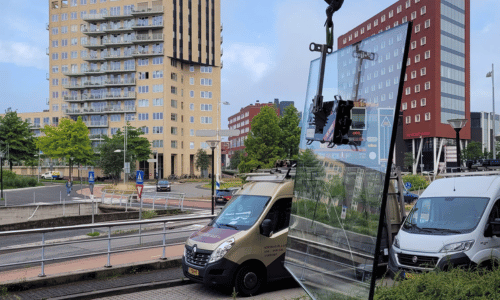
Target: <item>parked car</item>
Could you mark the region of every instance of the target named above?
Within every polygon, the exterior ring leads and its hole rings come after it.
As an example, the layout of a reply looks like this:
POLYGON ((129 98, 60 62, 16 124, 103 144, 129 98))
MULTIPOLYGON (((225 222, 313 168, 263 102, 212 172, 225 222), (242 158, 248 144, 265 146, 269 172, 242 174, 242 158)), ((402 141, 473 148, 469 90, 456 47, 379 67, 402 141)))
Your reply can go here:
POLYGON ((233 188, 221 189, 217 190, 217 192, 215 196, 215 202, 224 204, 228 202, 232 197, 239 189, 234 187, 233 188))
POLYGON ((63 175, 62 172, 56 171, 48 171, 41 175, 42 178, 47 179, 63 179, 63 175))
POLYGON ((156 190, 159 191, 165 191, 170 192, 171 190, 171 185, 169 181, 163 180, 161 180, 156 183, 156 190))
POLYGON ((420 197, 416 194, 409 192, 405 187, 403 191, 404 198, 404 202, 410 204, 408 203, 412 203, 420 197))

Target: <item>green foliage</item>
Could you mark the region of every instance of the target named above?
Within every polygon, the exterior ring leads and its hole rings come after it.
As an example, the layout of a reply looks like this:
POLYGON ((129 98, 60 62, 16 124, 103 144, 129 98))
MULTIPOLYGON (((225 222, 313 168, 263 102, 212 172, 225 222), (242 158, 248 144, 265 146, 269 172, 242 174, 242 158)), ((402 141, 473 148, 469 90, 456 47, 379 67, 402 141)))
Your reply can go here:
POLYGON ((150 219, 154 218, 158 216, 157 212, 153 210, 146 210, 142 212, 142 218, 145 219, 150 219))
POLYGON ((31 177, 21 176, 14 173, 14 172, 3 170, 3 183, 4 189, 15 188, 34 187, 38 185, 38 183, 37 179, 31 177))
POLYGON ((413 156, 412 152, 405 152, 404 155, 404 167, 407 167, 409 172, 413 170, 413 165, 415 162, 415 160, 413 156))
POLYGON ((91 237, 95 237, 100 236, 100 233, 96 231, 92 232, 86 234, 91 237))
POLYGON ((230 169, 238 169, 238 167, 242 159, 245 155, 245 154, 244 150, 238 150, 234 152, 235 153, 231 156, 230 165, 230 169))
POLYGON ((6 151, 8 146, 8 157, 6 157, 9 161, 11 171, 13 162, 19 163, 25 160, 32 160, 36 151, 34 134, 30 129, 30 123, 22 120, 21 118, 17 116, 17 112, 13 111, 6 113, 4 117, 0 117, 0 151, 6 151))
POLYGON ((464 161, 468 160, 472 160, 484 158, 485 153, 484 155, 482 148, 482 144, 478 142, 474 141, 471 141, 467 146, 466 148, 462 150, 461 155, 461 159, 464 161))
POLYGON ((412 191, 421 189, 425 189, 429 184, 429 183, 426 178, 422 175, 417 174, 413 175, 414 174, 410 174, 402 177, 404 183, 409 182, 412 184, 412 188, 409 190, 412 191))
MULTIPOLYGON (((94 162, 103 169, 104 173, 118 178, 123 170, 123 165, 124 155, 123 151, 124 147, 124 134, 120 129, 110 138, 107 136, 103 136, 104 141, 96 148, 99 153, 98 161, 94 162), (115 150, 121 150, 121 152, 115 152, 115 150)), ((151 154, 151 149, 150 144, 147 138, 140 136, 143 134, 142 130, 131 126, 127 122, 127 139, 125 157, 126 162, 130 162, 131 173, 134 173, 135 162, 138 160, 147 160, 151 154)))
POLYGON ((325 170, 322 162, 317 159, 315 154, 312 149, 307 149, 298 154, 295 182, 295 190, 299 192, 299 194, 315 199, 321 195, 326 190, 332 192, 330 187, 322 180, 325 176, 325 170))
POLYGON ((207 170, 209 166, 210 162, 210 160, 208 155, 205 150, 200 148, 200 149, 197 150, 195 157, 195 166, 197 170, 207 170))
POLYGON ((44 154, 52 158, 65 158, 69 160, 73 156, 73 160, 69 163, 75 163, 83 165, 88 165, 93 163, 94 155, 89 137, 89 130, 80 116, 76 121, 66 118, 61 119, 57 127, 46 125, 41 131, 46 135, 38 138, 38 145, 40 150, 44 152, 44 154))
POLYGON ((265 168, 270 168, 272 163, 270 161, 268 164, 264 164, 254 159, 251 159, 247 157, 244 157, 238 166, 238 168, 239 172, 244 173, 250 172, 254 170, 265 168))
POLYGON ((460 268, 453 268, 446 272, 442 272, 436 271, 418 274, 415 274, 414 278, 397 282, 394 286, 390 287, 382 284, 376 288, 374 299, 379 300, 418 299, 426 300, 445 299, 500 299, 500 269, 493 267, 493 270, 489 271, 484 269, 473 270, 460 268))
POLYGON ((280 146, 284 152, 284 158, 292 159, 296 159, 298 155, 299 150, 300 136, 301 130, 299 126, 300 120, 299 113, 296 108, 292 105, 286 107, 283 114, 279 119, 279 126, 281 130, 280 146))

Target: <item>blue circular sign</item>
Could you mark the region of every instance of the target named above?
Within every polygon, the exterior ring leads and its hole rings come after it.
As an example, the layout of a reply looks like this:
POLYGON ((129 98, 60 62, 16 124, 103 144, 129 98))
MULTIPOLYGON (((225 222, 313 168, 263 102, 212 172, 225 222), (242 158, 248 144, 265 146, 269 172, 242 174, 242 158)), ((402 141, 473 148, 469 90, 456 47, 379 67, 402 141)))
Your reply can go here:
POLYGON ((412 186, 413 185, 409 182, 406 182, 404 185, 406 189, 410 189, 412 186))

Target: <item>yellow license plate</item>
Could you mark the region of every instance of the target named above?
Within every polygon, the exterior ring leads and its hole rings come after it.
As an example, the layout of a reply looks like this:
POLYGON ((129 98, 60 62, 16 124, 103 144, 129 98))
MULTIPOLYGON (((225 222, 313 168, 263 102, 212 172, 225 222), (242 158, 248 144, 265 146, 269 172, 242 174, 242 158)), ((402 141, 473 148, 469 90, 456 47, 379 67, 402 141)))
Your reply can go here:
POLYGON ((195 276, 199 276, 199 270, 191 268, 192 267, 188 267, 188 273, 193 275, 195 276))

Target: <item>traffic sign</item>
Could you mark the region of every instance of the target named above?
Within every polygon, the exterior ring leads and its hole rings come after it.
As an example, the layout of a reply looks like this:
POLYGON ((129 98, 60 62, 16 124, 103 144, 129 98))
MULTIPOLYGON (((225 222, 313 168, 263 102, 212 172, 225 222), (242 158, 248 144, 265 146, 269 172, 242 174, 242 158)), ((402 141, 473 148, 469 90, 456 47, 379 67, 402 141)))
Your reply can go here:
POLYGON ((89 183, 94 183, 94 171, 89 171, 89 183))
POLYGON ((138 185, 142 185, 144 182, 144 173, 143 171, 137 170, 136 173, 136 184, 138 185))
POLYGON ((411 182, 406 182, 404 185, 406 189, 410 189, 412 186, 411 182))
POLYGON ((143 185, 141 184, 136 184, 137 194, 138 192, 138 197, 141 198, 143 189, 143 185))
POLYGON ((155 163, 158 161, 155 159, 148 159, 147 162, 151 163, 155 163))

